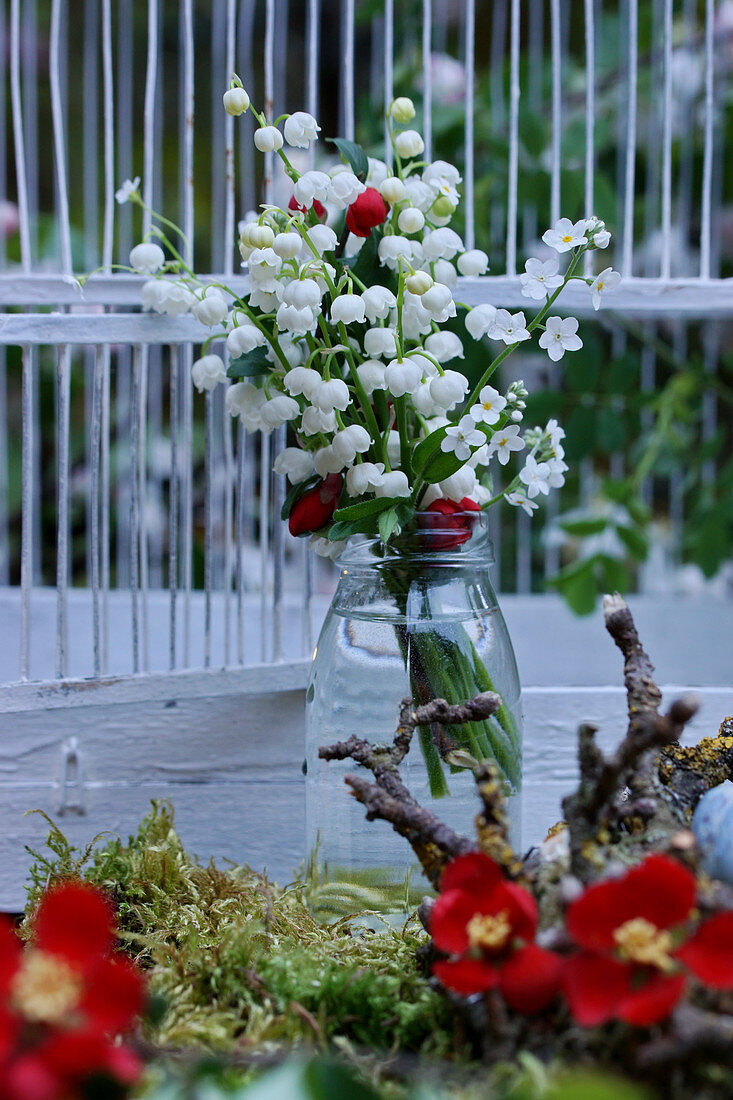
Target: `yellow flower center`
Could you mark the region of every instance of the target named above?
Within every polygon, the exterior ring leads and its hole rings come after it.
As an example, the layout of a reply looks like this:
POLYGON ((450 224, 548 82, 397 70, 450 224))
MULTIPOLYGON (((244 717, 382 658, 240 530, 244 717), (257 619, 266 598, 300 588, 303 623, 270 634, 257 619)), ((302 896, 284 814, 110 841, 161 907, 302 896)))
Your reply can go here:
POLYGON ((569 243, 572 239, 572 235, 567 235, 562 238, 563 243, 569 243))
POLYGON ((674 965, 670 953, 672 946, 672 936, 668 931, 659 929, 652 923, 643 918, 639 917, 627 921, 614 931, 614 938, 622 958, 643 965, 651 965, 663 971, 670 971, 674 965))
POLYGON ((483 407, 486 411, 490 411, 492 408, 492 402, 490 401, 486 401, 483 403, 483 407))
POLYGON ((598 284, 598 289, 600 292, 603 288, 604 284, 601 280, 598 284))
POLYGON ((29 949, 25 954, 22 966, 12 982, 11 998, 14 1005, 29 1022, 56 1024, 61 1023, 78 1004, 82 987, 80 978, 64 960, 36 949, 29 949))
POLYGON ((497 950, 503 948, 512 932, 507 909, 494 916, 485 914, 475 914, 468 923, 466 929, 469 941, 470 947, 490 950, 497 950))

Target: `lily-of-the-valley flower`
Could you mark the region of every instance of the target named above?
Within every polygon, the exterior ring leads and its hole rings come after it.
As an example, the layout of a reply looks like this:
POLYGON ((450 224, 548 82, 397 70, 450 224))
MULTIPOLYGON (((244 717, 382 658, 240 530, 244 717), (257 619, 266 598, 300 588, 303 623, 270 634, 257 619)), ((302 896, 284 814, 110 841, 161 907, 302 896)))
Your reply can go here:
POLYGON ((147 241, 137 245, 130 251, 130 265, 135 271, 145 274, 154 274, 162 268, 165 262, 165 254, 163 250, 157 243, 147 241))
POLYGON ((420 232, 423 228, 425 224, 425 217, 424 213, 415 207, 408 207, 399 213, 397 221, 398 227, 401 233, 411 234, 420 232))
POLYGON ((465 358, 463 345, 459 336, 449 331, 433 333, 427 337, 424 343, 425 350, 440 363, 444 364, 455 358, 465 358))
POLYGON ((558 361, 563 357, 566 351, 576 351, 583 347, 581 338, 577 335, 578 323, 576 318, 570 317, 562 319, 554 316, 547 318, 545 330, 539 338, 539 346, 546 350, 551 360, 558 361))
POLYGON ((376 487, 375 492, 377 497, 403 498, 408 498, 411 493, 409 481, 406 474, 400 470, 394 470, 385 472, 380 482, 376 487))
POLYGON ((593 307, 596 311, 600 308, 602 299, 602 292, 615 288, 619 283, 621 279, 620 273, 610 267, 606 268, 597 275, 590 285, 593 307))
POLYGON ((484 251, 477 249, 472 249, 459 255, 456 262, 458 270, 463 276, 479 276, 485 274, 489 266, 489 260, 488 256, 484 251))
MULTIPOLYGON (((468 388, 468 381, 461 372, 446 369, 443 374, 437 375, 430 380, 430 393, 437 407, 446 412, 454 408, 464 397, 468 388)), ((469 421, 471 416, 462 418, 469 421)))
POLYGON ((407 97, 398 97, 393 102, 390 109, 392 116, 398 123, 405 124, 413 119, 416 113, 413 101, 407 97))
POLYGON ((354 322, 365 323, 365 305, 361 296, 354 294, 343 294, 333 300, 330 315, 332 323, 342 322, 347 325, 354 322))
POLYGON ((383 484, 385 468, 384 463, 361 462, 349 468, 346 475, 346 485, 347 493, 353 497, 360 496, 370 491, 374 491, 383 484))
POLYGON ((506 494, 505 499, 507 503, 515 507, 521 507, 526 514, 530 516, 538 509, 539 505, 535 500, 530 500, 525 493, 520 490, 516 490, 506 494))
POLYGON ((395 141, 395 147, 400 157, 405 158, 413 158, 418 156, 423 152, 425 147, 422 136, 416 130, 405 130, 396 136, 395 141))
POLYGON ((223 322, 228 314, 228 304, 222 293, 215 288, 210 288, 202 294, 191 308, 193 315, 203 324, 213 327, 223 322))
POLYGON ((559 991, 563 963, 557 955, 538 946, 534 941, 538 923, 537 904, 528 891, 504 878, 501 868, 488 857, 480 853, 471 853, 455 860, 447 866, 442 876, 439 896, 430 913, 430 933, 436 947, 450 957, 433 965, 433 972, 445 986, 465 996, 498 988, 507 1004, 516 1011, 525 1014, 535 1014, 547 1007, 559 991))
POLYGON ((340 171, 330 179, 328 191, 328 200, 339 209, 343 209, 356 202, 359 196, 367 190, 366 186, 349 170, 340 171))
POLYGON ((477 340, 487 335, 493 326, 497 315, 497 309, 493 305, 487 304, 482 304, 475 307, 468 312, 465 319, 465 325, 467 330, 472 337, 477 340))
POLYGON ((273 467, 275 473, 286 476, 292 485, 298 484, 308 479, 314 472, 313 454, 298 447, 287 447, 276 457, 273 467))
POLYGON ((250 100, 249 96, 243 87, 235 86, 224 92, 223 97, 223 105, 227 114, 234 116, 240 116, 248 110, 250 105, 250 100))
POLYGON ((283 146, 283 136, 276 126, 268 125, 255 130, 253 137, 254 143, 257 149, 262 153, 279 151, 283 146))
POLYGON ((225 382, 227 377, 225 364, 219 355, 210 354, 197 359, 192 365, 192 381, 200 393, 212 390, 220 383, 225 382))
POLYGON ((414 391, 419 385, 422 379, 422 372, 419 366, 410 358, 400 360, 395 358, 387 366, 385 372, 385 380, 387 388, 394 397, 401 397, 414 391))
POLYGON ((696 892, 695 876, 675 860, 663 855, 652 855, 623 876, 592 885, 568 909, 565 928, 580 951, 566 960, 563 972, 563 989, 573 1016, 582 1026, 596 1026, 616 1017, 634 1026, 648 1027, 666 1018, 684 994, 688 972, 704 985, 718 989, 733 989, 733 953, 730 946, 733 932, 733 912, 722 913, 703 922, 690 935, 696 892))
POLYGON ((296 111, 286 119, 283 127, 284 141, 292 147, 301 148, 309 148, 312 142, 317 140, 317 136, 321 129, 316 120, 311 114, 301 111, 296 111))

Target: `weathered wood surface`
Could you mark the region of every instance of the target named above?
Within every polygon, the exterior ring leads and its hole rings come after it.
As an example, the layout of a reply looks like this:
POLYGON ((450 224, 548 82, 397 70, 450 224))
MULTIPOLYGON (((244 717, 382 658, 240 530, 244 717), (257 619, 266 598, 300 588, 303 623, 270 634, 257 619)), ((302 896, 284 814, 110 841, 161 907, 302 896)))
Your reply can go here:
MULTIPOLYGON (((257 695, 243 672, 230 672, 231 693, 175 699, 172 684, 154 700, 0 714, 0 908, 15 909, 21 905, 28 858, 23 846, 40 844, 47 827, 39 816, 22 816, 27 809, 41 808, 56 818, 70 836, 82 843, 103 829, 125 834, 135 828, 152 798, 171 798, 185 844, 206 861, 211 855, 263 866, 280 882, 290 878, 303 857, 303 690, 257 695), (84 787, 67 789, 67 801, 81 798, 86 813, 67 812, 59 816, 64 748, 74 736, 84 787)), ((560 799, 576 779, 576 729, 581 720, 591 720, 601 727, 600 743, 610 749, 625 729, 625 694, 622 688, 547 689, 525 688, 525 783, 523 805, 523 834, 525 845, 538 840, 559 815, 560 799)), ((713 731, 725 715, 733 712, 733 690, 703 688, 701 712, 689 731, 688 741, 713 731)), ((679 692, 677 686, 664 689, 667 700, 679 692)), ((202 673, 199 687, 205 692, 207 674, 202 673)))

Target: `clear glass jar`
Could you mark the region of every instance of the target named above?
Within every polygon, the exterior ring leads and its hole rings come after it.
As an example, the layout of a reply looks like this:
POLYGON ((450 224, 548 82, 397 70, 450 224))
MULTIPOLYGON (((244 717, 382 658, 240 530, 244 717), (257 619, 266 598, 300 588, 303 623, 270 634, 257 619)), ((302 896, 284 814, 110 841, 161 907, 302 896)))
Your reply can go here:
POLYGON ((361 769, 352 761, 339 762, 319 760, 318 749, 354 734, 376 743, 390 743, 397 727, 400 701, 409 695, 418 704, 440 696, 455 704, 488 689, 500 693, 504 707, 488 721, 454 727, 417 730, 399 774, 413 795, 459 832, 473 837, 478 801, 470 768, 455 766, 471 757, 496 760, 503 778, 515 850, 520 848, 521 731, 521 695, 513 647, 489 577, 493 554, 484 513, 467 512, 447 517, 428 512, 417 515, 415 527, 386 548, 380 541, 354 537, 339 558, 340 580, 316 647, 306 699, 306 834, 311 909, 323 918, 369 910, 400 921, 430 888, 409 843, 383 821, 366 822, 364 810, 343 780, 346 774, 361 769))

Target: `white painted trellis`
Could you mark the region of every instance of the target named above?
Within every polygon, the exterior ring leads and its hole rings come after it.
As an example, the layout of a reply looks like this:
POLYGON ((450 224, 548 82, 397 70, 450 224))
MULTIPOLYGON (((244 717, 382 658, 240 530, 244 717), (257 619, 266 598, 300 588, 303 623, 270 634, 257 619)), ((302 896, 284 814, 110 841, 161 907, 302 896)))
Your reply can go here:
MULTIPOLYGON (((361 75, 356 41, 369 41, 371 98, 379 105, 392 99, 395 58, 408 48, 419 51, 423 131, 429 156, 439 102, 431 58, 455 38, 463 67, 463 105, 475 103, 477 49, 491 57, 488 110, 508 149, 506 202, 491 209, 492 224, 506 239, 505 272, 459 282, 461 300, 523 308, 516 261, 537 234, 537 211, 520 202, 520 104, 541 105, 545 41, 551 62, 549 175, 551 219, 562 213, 562 141, 571 96, 568 69, 583 70, 585 210, 594 213, 597 23, 601 0, 494 0, 492 4, 430 0, 408 6, 419 17, 395 34, 407 6, 388 0, 369 26, 358 26, 355 2, 220 0, 197 6, 190 0, 51 0, 48 26, 32 0, 9 0, 0 13, 0 82, 11 94, 0 98, 0 125, 10 139, 0 155, 0 199, 18 199, 21 263, 0 270, 0 727, 2 731, 0 905, 20 905, 25 843, 41 836, 43 823, 20 815, 36 805, 55 815, 74 836, 133 827, 151 796, 170 796, 177 806, 185 840, 199 852, 266 863, 281 878, 302 858, 301 711, 309 651, 327 602, 328 584, 272 516, 278 513, 284 487, 268 473, 274 440, 233 433, 219 394, 194 399, 189 377, 195 347, 209 332, 192 320, 140 314, 140 278, 124 274, 95 274, 80 295, 71 274, 125 259, 134 240, 130 208, 115 208, 114 191, 125 176, 142 175, 145 201, 176 215, 190 242, 197 238, 194 194, 211 193, 210 254, 194 260, 240 285, 234 270, 235 220, 258 200, 250 126, 221 112, 221 89, 234 69, 266 109, 319 111, 323 72, 337 52, 339 130, 352 137, 361 75), (164 168, 164 95, 177 101, 178 203, 171 203, 164 168), (52 214, 57 246, 42 254, 39 214, 52 214), (210 165, 193 159, 206 117, 211 118, 210 165), (73 456, 71 422, 83 410, 85 454, 73 456), (570 52, 570 20, 584 23, 584 53, 579 59, 570 52), (72 562, 80 496, 85 563, 72 562), (53 202, 40 175, 54 146, 53 202), (82 72, 70 74, 70 43, 81 39, 82 72), (207 48, 212 75, 204 88, 199 71, 207 48), (531 61, 524 86, 519 47, 525 43, 531 61), (40 415, 53 392, 54 419, 40 415), (163 46, 178 38, 173 65, 163 46)), ((705 356, 714 372, 722 321, 733 312, 733 280, 721 279, 718 223, 723 173, 722 119, 733 34, 724 24, 725 3, 706 0, 702 24, 691 0, 651 0, 660 49, 646 64, 661 93, 648 113, 648 134, 638 131, 638 0, 619 5, 618 211, 598 211, 617 223, 616 265, 626 277, 607 305, 652 325, 674 321, 677 352, 685 352, 686 323, 706 322, 705 356), (703 69, 702 90, 693 104, 703 132, 702 177, 692 189, 692 142, 674 139, 673 19, 678 21, 703 69), (657 235, 658 256, 634 240, 634 206, 643 196, 645 243, 657 235), (677 240, 699 225, 696 254, 680 267, 677 240), (635 166, 639 145, 646 145, 650 168, 640 188, 635 166)), ((615 660, 598 622, 577 624, 554 598, 529 597, 529 528, 524 515, 517 517, 514 595, 504 599, 528 693, 527 840, 557 816, 558 794, 572 777, 573 733, 579 718, 596 718, 611 737, 620 728, 623 703, 615 660)), ((700 685, 708 702, 698 732, 733 710, 727 640, 733 620, 730 603, 688 601, 681 605, 639 599, 637 611, 664 681, 700 685)), ((464 110, 464 193, 467 248, 475 244, 475 111, 464 110)), ((572 289, 563 300, 569 312, 588 315, 588 295, 572 289)), ((266 156, 262 198, 271 198, 278 183, 266 156)), ((653 351, 643 360, 642 386, 654 386, 653 351)), ((703 432, 708 439, 717 427, 712 391, 703 432)), ((679 484, 672 482, 671 510, 679 506, 679 484)), ((557 568, 556 552, 547 548, 546 567, 557 568)))

